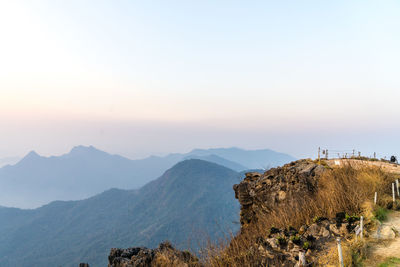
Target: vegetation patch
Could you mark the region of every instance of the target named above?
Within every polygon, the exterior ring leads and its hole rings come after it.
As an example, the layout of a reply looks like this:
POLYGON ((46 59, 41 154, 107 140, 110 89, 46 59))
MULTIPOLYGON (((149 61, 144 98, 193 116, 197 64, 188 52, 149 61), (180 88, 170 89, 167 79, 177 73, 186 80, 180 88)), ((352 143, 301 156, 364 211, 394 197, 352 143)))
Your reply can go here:
POLYGON ((301 241, 300 236, 296 235, 297 236, 291 236, 290 240, 295 244, 298 245, 302 242, 301 241))
POLYGON ((280 235, 277 239, 280 246, 285 246, 287 243, 287 241, 285 237, 281 236, 280 235))
POLYGON ((377 207, 374 211, 374 218, 381 222, 385 221, 386 219, 387 221, 388 212, 390 212, 386 209, 382 207, 377 207))
POLYGON ((272 234, 279 233, 280 231, 281 230, 277 228, 272 226, 270 229, 269 233, 272 234))
POLYGON ((318 223, 322 221, 327 219, 328 218, 317 216, 316 215, 313 219, 314 224, 315 223, 318 223))
POLYGON ((352 223, 360 220, 360 216, 353 215, 351 216, 347 214, 345 216, 346 221, 350 223, 352 223))
POLYGON ((303 249, 308 250, 310 247, 311 249, 311 243, 309 241, 305 241, 303 244, 303 249))
POLYGON ((378 266, 381 267, 395 267, 400 265, 400 258, 395 257, 391 257, 393 258, 390 258, 386 260, 385 261, 385 262, 379 264, 378 266))

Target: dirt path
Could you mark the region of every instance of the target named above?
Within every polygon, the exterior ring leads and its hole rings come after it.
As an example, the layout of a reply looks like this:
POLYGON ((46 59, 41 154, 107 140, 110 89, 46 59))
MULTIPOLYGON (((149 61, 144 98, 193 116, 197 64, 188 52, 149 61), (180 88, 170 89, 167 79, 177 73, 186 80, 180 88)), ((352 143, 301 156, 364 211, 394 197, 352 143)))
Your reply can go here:
POLYGON ((326 161, 329 166, 344 166, 349 164, 352 166, 358 168, 356 167, 374 166, 382 168, 382 169, 391 173, 395 173, 400 174, 400 165, 386 162, 378 161, 372 161, 353 159, 331 159, 326 161))
MULTIPOLYGON (((400 239, 399 235, 400 231, 400 212, 394 212, 389 215, 388 220, 381 225, 377 232, 372 235, 376 242, 373 243, 373 249, 371 252, 370 260, 366 262, 366 266, 377 266, 376 264, 380 262, 384 261, 392 257, 400 258, 400 239)), ((396 266, 395 264, 390 266, 396 266)))

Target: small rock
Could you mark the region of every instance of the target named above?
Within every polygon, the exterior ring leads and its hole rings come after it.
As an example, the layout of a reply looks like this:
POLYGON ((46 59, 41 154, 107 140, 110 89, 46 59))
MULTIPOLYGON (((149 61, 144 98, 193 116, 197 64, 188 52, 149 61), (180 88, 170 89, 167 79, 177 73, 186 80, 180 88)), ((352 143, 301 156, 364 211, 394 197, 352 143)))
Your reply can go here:
POLYGON ((317 236, 318 236, 321 229, 320 229, 321 227, 317 224, 316 223, 312 224, 308 229, 307 228, 306 235, 317 236))
POLYGON ((304 225, 300 227, 299 232, 300 235, 303 235, 307 229, 308 228, 304 225))

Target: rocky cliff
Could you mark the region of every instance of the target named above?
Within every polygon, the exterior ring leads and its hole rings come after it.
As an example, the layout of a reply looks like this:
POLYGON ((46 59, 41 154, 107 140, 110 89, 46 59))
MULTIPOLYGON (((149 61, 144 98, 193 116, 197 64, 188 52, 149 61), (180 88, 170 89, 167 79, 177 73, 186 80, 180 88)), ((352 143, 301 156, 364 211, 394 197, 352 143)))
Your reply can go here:
POLYGON ((274 209, 278 209, 285 205, 296 205, 301 200, 314 194, 316 189, 318 178, 325 170, 323 166, 315 164, 312 160, 300 160, 277 168, 273 168, 267 171, 263 174, 257 173, 247 173, 245 178, 240 184, 234 185, 235 196, 239 201, 241 205, 240 219, 242 226, 257 222, 258 218, 263 217, 274 209))

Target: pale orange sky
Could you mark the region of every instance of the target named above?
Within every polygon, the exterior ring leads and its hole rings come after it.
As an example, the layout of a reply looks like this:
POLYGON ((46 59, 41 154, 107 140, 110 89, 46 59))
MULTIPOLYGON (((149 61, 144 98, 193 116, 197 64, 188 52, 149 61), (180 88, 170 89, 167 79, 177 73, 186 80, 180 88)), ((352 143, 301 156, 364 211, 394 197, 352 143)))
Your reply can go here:
POLYGON ((400 147, 400 143, 392 133, 398 131, 400 87, 398 72, 400 59, 400 4, 395 1, 376 2, 372 1, 338 1, 334 3, 311 1, 301 4, 293 1, 240 3, 204 1, 200 3, 162 2, 146 3, 126 1, 114 1, 98 3, 94 1, 64 1, 0 1, 0 122, 2 126, 0 137, 0 157, 21 156, 33 148, 46 155, 65 153, 72 145, 90 144, 132 157, 186 150, 201 146, 243 146, 249 148, 267 147, 306 157, 319 146, 326 145, 355 148, 359 139, 361 148, 368 149, 369 141, 387 153, 400 147), (383 136, 382 141, 369 140, 374 135, 383 136), (344 140, 343 132, 350 132, 348 140, 344 140), (109 134, 96 136, 105 128, 109 134))

